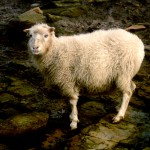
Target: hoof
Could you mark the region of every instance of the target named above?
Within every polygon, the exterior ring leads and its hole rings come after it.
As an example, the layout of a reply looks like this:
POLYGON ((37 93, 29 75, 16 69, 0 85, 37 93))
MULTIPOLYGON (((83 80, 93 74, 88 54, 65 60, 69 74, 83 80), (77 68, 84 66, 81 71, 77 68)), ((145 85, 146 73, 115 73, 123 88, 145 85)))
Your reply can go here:
POLYGON ((112 119, 112 123, 119 123, 120 121, 124 119, 124 117, 122 116, 116 116, 112 119))
POLYGON ((70 125, 72 131, 73 130, 77 129, 77 121, 72 121, 70 125))

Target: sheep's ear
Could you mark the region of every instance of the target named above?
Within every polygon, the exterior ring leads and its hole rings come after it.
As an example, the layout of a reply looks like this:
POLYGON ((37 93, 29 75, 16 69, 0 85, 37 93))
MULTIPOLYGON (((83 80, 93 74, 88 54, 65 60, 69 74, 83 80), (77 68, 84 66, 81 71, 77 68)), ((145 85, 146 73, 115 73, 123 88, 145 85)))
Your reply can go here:
POLYGON ((51 32, 55 31, 55 27, 51 27, 49 28, 50 32, 51 32))
POLYGON ((28 33, 29 31, 29 29, 24 29, 23 32, 28 33))
POLYGON ((27 37, 30 37, 29 33, 30 29, 24 29, 23 32, 25 32, 27 37))

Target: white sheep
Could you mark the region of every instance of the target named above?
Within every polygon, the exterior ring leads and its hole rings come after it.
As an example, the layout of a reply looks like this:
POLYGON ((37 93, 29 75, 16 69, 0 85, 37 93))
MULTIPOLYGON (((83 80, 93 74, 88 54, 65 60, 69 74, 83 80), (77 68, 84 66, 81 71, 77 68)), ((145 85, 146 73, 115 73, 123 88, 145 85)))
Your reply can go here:
POLYGON ((115 84, 118 89, 122 92, 123 96, 122 103, 117 115, 113 118, 113 122, 116 123, 123 119, 130 99, 133 91, 137 87, 132 80, 139 70, 142 62, 144 58, 144 46, 141 40, 137 36, 126 31, 122 29, 100 30, 95 31, 91 33, 70 36, 66 36, 56 37, 54 32, 55 28, 41 23, 42 24, 37 24, 28 29, 25 29, 24 32, 27 32, 30 36, 28 44, 29 49, 32 55, 37 68, 40 70, 44 77, 47 85, 52 87, 56 87, 62 94, 68 98, 71 105, 72 111, 70 115, 71 122, 70 126, 72 130, 77 128, 78 117, 77 104, 79 95, 83 92, 92 93, 100 93, 110 89, 112 84, 115 84))

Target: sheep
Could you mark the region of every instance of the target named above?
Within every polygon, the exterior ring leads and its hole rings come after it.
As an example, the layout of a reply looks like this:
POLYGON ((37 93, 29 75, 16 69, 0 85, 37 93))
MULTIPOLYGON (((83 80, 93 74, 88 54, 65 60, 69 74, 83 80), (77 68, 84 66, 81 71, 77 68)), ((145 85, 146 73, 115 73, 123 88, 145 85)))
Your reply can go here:
POLYGON ((144 46, 141 40, 137 36, 122 29, 97 30, 91 33, 87 33, 76 35, 55 37, 55 28, 51 27, 44 23, 39 23, 23 31, 30 35, 28 43, 28 47, 37 68, 43 75, 46 85, 50 87, 54 87, 58 89, 61 94, 66 97, 69 101, 71 106, 71 110, 70 119, 71 123, 70 126, 72 130, 77 128, 78 119, 78 115, 77 104, 80 93, 86 92, 92 94, 98 94, 111 89, 113 84, 117 88, 122 92, 122 101, 121 106, 117 114, 113 119, 113 123, 117 123, 124 118, 131 96, 136 87, 135 83, 132 80, 139 70, 145 55, 144 50, 144 46))

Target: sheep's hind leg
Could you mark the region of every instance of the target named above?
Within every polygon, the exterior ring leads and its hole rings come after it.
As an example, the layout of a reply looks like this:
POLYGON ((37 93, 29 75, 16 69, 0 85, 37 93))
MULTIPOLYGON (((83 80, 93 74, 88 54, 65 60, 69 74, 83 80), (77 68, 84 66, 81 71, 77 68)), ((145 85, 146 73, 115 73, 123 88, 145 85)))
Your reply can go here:
POLYGON ((135 90, 136 86, 133 81, 129 82, 132 84, 128 87, 128 90, 126 86, 126 89, 123 90, 123 98, 121 106, 118 113, 113 119, 113 123, 117 123, 124 118, 126 112, 130 99, 132 95, 132 92, 135 90))
POLYGON ((78 112, 77 108, 78 96, 76 96, 70 100, 70 103, 72 111, 70 115, 71 125, 70 123, 71 130, 73 130, 77 128, 77 123, 79 122, 78 117, 78 112))

